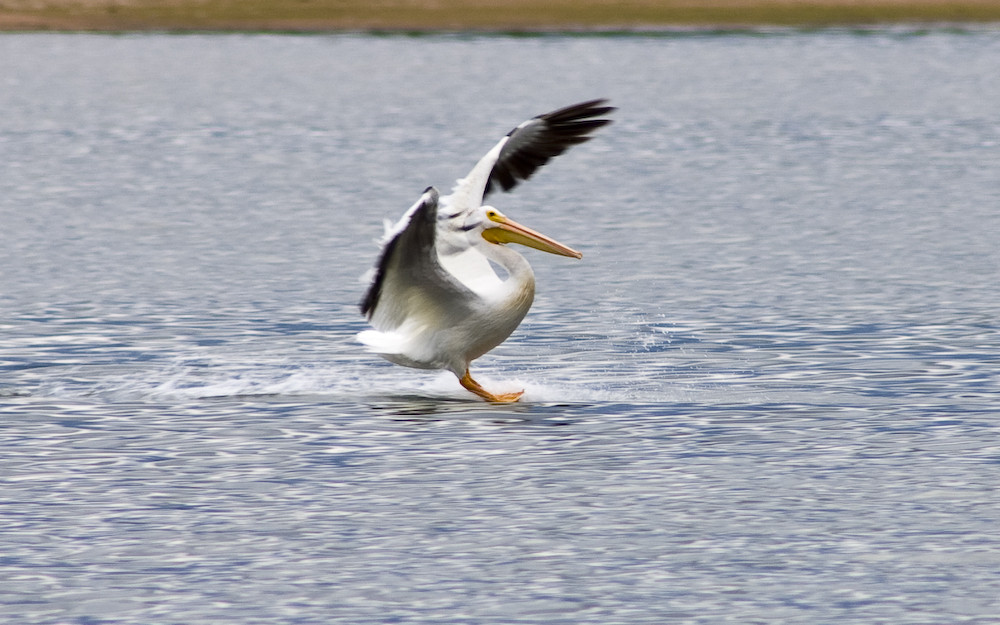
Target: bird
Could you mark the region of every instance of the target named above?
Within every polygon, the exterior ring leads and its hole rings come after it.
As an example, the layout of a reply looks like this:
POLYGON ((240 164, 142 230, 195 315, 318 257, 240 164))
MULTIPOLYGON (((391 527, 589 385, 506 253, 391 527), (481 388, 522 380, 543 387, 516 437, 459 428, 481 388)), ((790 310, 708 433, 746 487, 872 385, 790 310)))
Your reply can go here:
POLYGON ((533 303, 535 288, 534 274, 526 259, 506 244, 515 243, 561 256, 580 259, 583 254, 517 222, 494 207, 482 204, 485 197, 498 188, 508 192, 566 149, 589 140, 594 131, 612 122, 604 116, 615 110, 606 99, 594 99, 539 115, 518 125, 495 144, 453 188, 450 194, 442 197, 433 186, 427 188, 396 224, 386 231, 370 285, 359 306, 372 328, 358 333, 357 338, 370 351, 396 364, 423 369, 451 370, 465 389, 488 402, 506 403, 519 401, 524 391, 492 394, 470 376, 469 364, 502 343, 517 328, 533 303))

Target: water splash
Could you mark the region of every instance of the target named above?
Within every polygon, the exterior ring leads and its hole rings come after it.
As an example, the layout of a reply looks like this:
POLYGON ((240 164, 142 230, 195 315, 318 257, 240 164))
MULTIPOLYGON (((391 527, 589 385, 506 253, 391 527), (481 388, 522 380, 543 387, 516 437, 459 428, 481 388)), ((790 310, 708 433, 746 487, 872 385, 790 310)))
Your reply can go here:
MULTIPOLYGON (((111 402, 181 402, 193 400, 234 398, 245 399, 301 398, 307 396, 319 401, 369 403, 392 398, 409 397, 436 401, 481 402, 462 388, 450 372, 425 372, 390 366, 349 363, 300 366, 281 364, 260 364, 249 366, 180 362, 157 370, 146 370, 124 374, 119 370, 96 379, 43 383, 29 394, 38 397, 69 398, 88 398, 111 402)), ((625 384, 620 381, 598 381, 587 375, 579 377, 543 375, 504 371, 477 374, 477 378, 485 387, 498 392, 525 391, 520 404, 551 403, 653 402, 673 402, 690 401, 697 388, 682 385, 654 388, 625 384)))

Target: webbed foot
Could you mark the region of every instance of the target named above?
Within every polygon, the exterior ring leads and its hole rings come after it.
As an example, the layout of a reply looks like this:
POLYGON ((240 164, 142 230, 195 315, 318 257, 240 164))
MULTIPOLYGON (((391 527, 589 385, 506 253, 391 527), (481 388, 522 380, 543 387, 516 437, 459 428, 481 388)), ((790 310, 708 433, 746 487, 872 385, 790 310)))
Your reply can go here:
POLYGON ((477 382, 471 378, 467 368, 465 374, 459 380, 462 386, 473 393, 487 401, 497 403, 510 403, 517 402, 523 394, 523 390, 509 393, 493 394, 486 390, 477 382))

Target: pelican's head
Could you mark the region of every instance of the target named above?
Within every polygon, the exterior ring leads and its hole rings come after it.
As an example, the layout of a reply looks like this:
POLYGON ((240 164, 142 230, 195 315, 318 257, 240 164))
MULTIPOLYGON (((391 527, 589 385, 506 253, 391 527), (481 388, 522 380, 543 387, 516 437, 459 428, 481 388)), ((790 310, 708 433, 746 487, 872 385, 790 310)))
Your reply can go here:
POLYGON ((494 244, 516 243, 554 254, 581 259, 582 254, 538 232, 519 224, 491 206, 481 206, 483 218, 481 236, 487 241, 494 244))

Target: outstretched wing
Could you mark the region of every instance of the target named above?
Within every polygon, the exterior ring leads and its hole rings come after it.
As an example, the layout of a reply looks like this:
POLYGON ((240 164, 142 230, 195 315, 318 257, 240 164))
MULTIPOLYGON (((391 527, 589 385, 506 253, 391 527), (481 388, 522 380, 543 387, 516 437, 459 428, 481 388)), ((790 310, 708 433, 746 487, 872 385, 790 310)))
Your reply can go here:
POLYGON ((385 331, 392 330, 407 320, 430 314, 437 318, 460 319, 469 313, 468 303, 476 297, 440 266, 435 248, 438 201, 438 192, 430 186, 417 202, 404 215, 388 235, 376 267, 374 278, 360 305, 361 310, 377 329, 385 331))
POLYGON ((483 196, 487 195, 498 185, 505 191, 511 190, 520 182, 529 178, 542 166, 571 147, 589 140, 590 134, 612 120, 599 118, 613 111, 615 107, 607 106, 606 99, 597 99, 566 107, 538 116, 519 125, 507 135, 487 180, 483 196))

